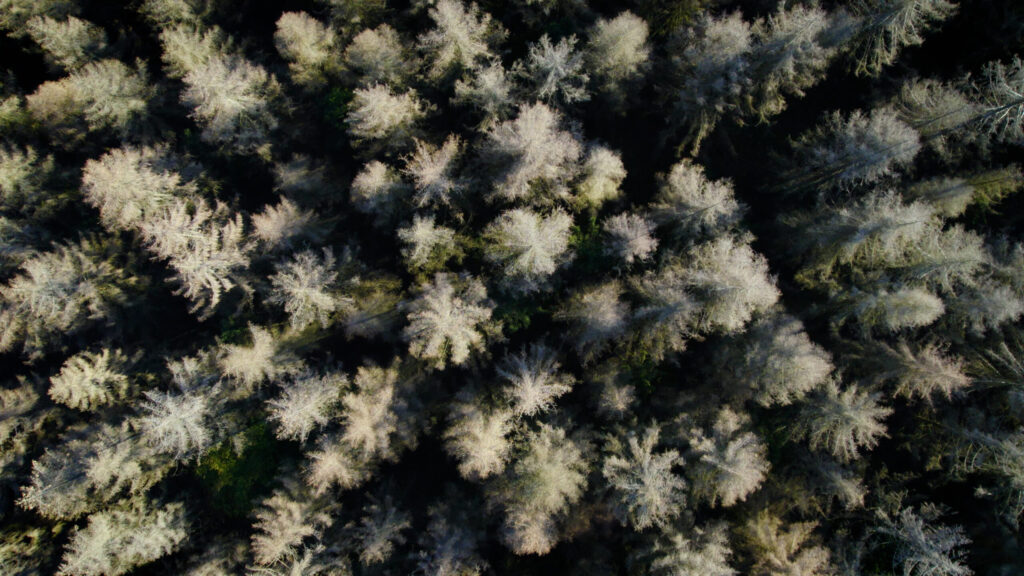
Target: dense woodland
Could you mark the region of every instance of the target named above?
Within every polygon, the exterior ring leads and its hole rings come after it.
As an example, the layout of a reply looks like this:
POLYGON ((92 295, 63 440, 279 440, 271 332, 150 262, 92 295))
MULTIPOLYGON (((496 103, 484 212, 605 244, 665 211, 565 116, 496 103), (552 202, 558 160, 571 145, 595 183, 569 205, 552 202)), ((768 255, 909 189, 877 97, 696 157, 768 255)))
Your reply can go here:
POLYGON ((0 572, 9 575, 495 575, 1023 575, 1024 449, 1024 175, 1024 4, 1018 0, 411 0, 0 0, 0 572))

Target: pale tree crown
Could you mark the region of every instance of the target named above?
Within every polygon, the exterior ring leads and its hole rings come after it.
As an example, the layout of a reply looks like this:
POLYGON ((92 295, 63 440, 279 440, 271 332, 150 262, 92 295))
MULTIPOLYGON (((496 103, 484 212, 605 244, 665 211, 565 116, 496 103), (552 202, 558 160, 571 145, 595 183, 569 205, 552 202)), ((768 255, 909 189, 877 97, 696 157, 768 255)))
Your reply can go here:
POLYGON ((459 0, 439 0, 428 13, 435 25, 434 29, 420 36, 419 41, 419 48, 426 52, 432 61, 430 75, 436 78, 444 75, 453 68, 474 69, 478 62, 491 56, 490 42, 499 40, 505 35, 498 24, 493 22, 489 14, 481 12, 474 2, 467 6, 459 0))
POLYGON ((414 73, 416 61, 408 55, 403 47, 403 41, 395 30, 387 24, 382 24, 376 28, 364 30, 354 37, 344 53, 344 60, 349 70, 357 74, 361 83, 368 85, 379 83, 400 86, 414 73))
POLYGON ((87 351, 74 355, 66 361, 58 374, 50 379, 51 385, 48 393, 53 400, 80 410, 94 410, 102 406, 114 404, 124 399, 127 394, 130 383, 125 371, 129 360, 120 349, 112 350, 105 348, 97 353, 87 351))
POLYGON ((512 82, 503 66, 499 60, 494 60, 489 64, 476 70, 469 80, 460 79, 456 81, 454 102, 470 105, 485 113, 490 118, 504 118, 511 109, 514 103, 512 82))
POLYGON ((315 216, 312 210, 304 209, 288 198, 283 198, 276 204, 266 206, 262 212, 252 216, 253 235, 267 246, 274 248, 283 248, 290 247, 296 239, 308 235, 315 221, 315 216))
POLYGON ((242 150, 256 150, 266 145, 266 140, 278 124, 271 106, 280 93, 280 87, 276 79, 263 68, 240 57, 218 55, 188 72, 183 79, 187 87, 181 94, 182 102, 192 108, 192 116, 203 128, 202 139, 214 144, 230 144, 242 150))
POLYGON ((569 234, 573 219, 566 213, 558 209, 546 217, 530 209, 519 208, 502 213, 484 232, 488 242, 486 257, 492 262, 501 265, 506 276, 509 287, 516 291, 528 293, 542 289, 550 276, 571 258, 571 253, 567 253, 569 246, 569 234))
POLYGON ((331 526, 333 520, 329 513, 330 507, 326 507, 295 483, 287 482, 284 488, 276 491, 264 501, 256 513, 255 532, 252 537, 252 547, 257 564, 268 566, 279 562, 293 559, 302 552, 302 544, 308 539, 317 537, 323 529, 331 526))
POLYGON ((621 299, 623 292, 622 284, 614 280, 599 285, 585 288, 571 297, 563 309, 556 314, 556 318, 570 322, 577 350, 587 361, 602 350, 610 341, 624 334, 628 328, 630 317, 628 304, 621 299))
POLYGON ((331 322, 331 317, 333 313, 352 307, 355 303, 350 299, 336 293, 338 282, 337 262, 332 251, 326 247, 320 255, 308 250, 296 254, 289 260, 277 266, 277 273, 270 277, 271 293, 268 302, 282 306, 288 315, 290 327, 294 330, 300 330, 313 323, 325 329, 331 322))
POLYGON ((513 428, 512 414, 504 409, 490 410, 481 406, 478 400, 474 399, 468 402, 461 402, 455 406, 452 416, 452 423, 445 433, 445 449, 458 460, 458 469, 461 476, 469 480, 480 481, 503 471, 511 452, 512 446, 508 436, 513 428))
POLYGON ((119 576, 127 573, 136 567, 173 553, 184 543, 188 535, 188 525, 183 504, 173 503, 158 508, 142 499, 135 499, 124 505, 94 514, 90 517, 87 525, 74 531, 65 552, 58 574, 62 576, 119 576))
POLYGON ((701 235, 716 236, 733 228, 739 223, 746 208, 736 200, 731 183, 724 180, 711 181, 707 178, 702 167, 689 160, 684 160, 674 165, 668 176, 664 178, 652 208, 653 216, 658 222, 672 230, 680 238, 691 240, 701 235))
POLYGON ((895 542, 897 549, 893 559, 894 565, 902 566, 904 574, 914 576, 932 574, 941 574, 951 576, 969 576, 974 573, 963 561, 965 553, 962 548, 972 543, 961 526, 950 526, 938 523, 940 512, 938 508, 931 504, 924 504, 916 511, 909 507, 902 509, 895 520, 883 515, 878 530, 895 542))
POLYGON ((545 33, 537 43, 531 44, 525 66, 521 72, 533 85, 538 98, 547 103, 570 104, 590 100, 586 87, 589 77, 584 70, 584 55, 574 49, 578 39, 573 35, 562 39, 556 44, 552 44, 550 37, 545 33))
POLYGON ((434 260, 440 257, 444 257, 455 251, 455 231, 448 227, 436 225, 434 217, 430 216, 425 217, 417 214, 410 225, 399 229, 397 234, 400 240, 406 245, 402 250, 403 257, 415 268, 426 268, 434 260))
POLYGON ((334 31, 331 27, 323 24, 305 12, 284 12, 277 22, 277 28, 274 35, 275 45, 278 51, 289 63, 289 69, 293 81, 301 86, 313 88, 325 84, 337 65, 338 40, 334 31))
POLYGON ((694 527, 691 533, 685 535, 676 531, 669 531, 666 536, 656 540, 649 553, 651 569, 654 575, 663 576, 735 576, 739 573, 729 565, 729 559, 732 554, 725 524, 715 524, 704 527, 694 527))
POLYGON ((656 453, 660 432, 656 425, 645 429, 641 435, 631 433, 625 439, 625 445, 618 439, 610 443, 610 453, 603 463, 603 474, 616 494, 616 512, 622 522, 628 522, 639 532, 652 526, 665 527, 678 515, 685 502, 685 481, 672 470, 685 464, 678 451, 665 449, 656 453))
POLYGON ((436 368, 443 369, 448 363, 459 365, 468 362, 471 352, 484 350, 485 334, 480 326, 491 319, 492 306, 487 298, 486 289, 480 281, 470 277, 462 278, 449 274, 438 273, 433 281, 423 286, 419 297, 409 305, 409 324, 402 333, 409 341, 409 353, 430 363, 436 368))
POLYGON ((250 344, 221 344, 218 353, 218 366, 223 375, 232 378, 245 388, 252 389, 267 381, 292 372, 295 368, 295 363, 286 351, 282 349, 280 341, 267 329, 250 323, 249 328, 251 339, 250 344))
POLYGON ((5 329, 0 336, 0 350, 9 350, 17 343, 22 343, 26 353, 33 354, 43 349, 57 336, 71 334, 91 323, 109 318, 115 305, 125 301, 124 289, 129 281, 124 272, 103 257, 92 243, 85 241, 79 244, 56 246, 53 251, 39 253, 23 262, 19 273, 0 287, 0 300, 3 304, 0 317, 5 329))
POLYGON ((599 18, 588 33, 587 58, 594 75, 604 83, 605 89, 618 89, 621 84, 635 79, 643 74, 648 64, 650 49, 648 42, 648 26, 645 20, 626 10, 612 19, 599 18))
POLYGON ((415 149, 412 155, 407 158, 404 172, 411 178, 415 189, 413 200, 419 207, 431 205, 449 205, 453 200, 452 196, 460 193, 466 188, 465 184, 456 174, 456 163, 462 149, 461 139, 455 135, 450 135, 439 148, 415 139, 415 149))
POLYGON ((0 204, 8 210, 28 212, 35 210, 42 211, 56 202, 47 188, 47 181, 56 169, 54 159, 51 155, 41 156, 31 145, 22 149, 11 146, 1 145, 0 150, 0 204))
POLYGON ((363 515, 356 530, 356 537, 360 542, 359 558, 363 565, 368 566, 385 562, 393 555, 396 546, 400 546, 406 542, 404 532, 408 531, 411 526, 410 516, 395 506, 390 497, 386 497, 382 500, 372 496, 363 509, 363 515))
POLYGON ((204 450, 210 446, 213 440, 212 426, 210 421, 212 408, 210 398, 205 390, 192 390, 194 391, 174 392, 146 391, 147 400, 143 406, 144 415, 139 418, 139 425, 145 438, 157 451, 170 454, 177 460, 187 460, 201 455, 204 450))
POLYGON ((99 209, 101 219, 106 227, 116 230, 131 230, 147 219, 157 217, 161 209, 177 197, 184 198, 193 196, 196 192, 195 184, 185 180, 175 168, 177 162, 165 149, 125 147, 113 150, 96 160, 88 160, 83 171, 82 186, 87 202, 99 209))
POLYGON ((812 449, 825 449, 841 462, 847 462, 859 458, 862 450, 872 450, 882 438, 888 434, 884 420, 892 413, 892 409, 880 404, 881 394, 861 390, 855 383, 842 388, 836 380, 829 380, 818 393, 810 397, 802 407, 801 416, 794 430, 798 436, 806 436, 812 449))
POLYGON ((641 216, 630 213, 623 213, 612 217, 605 221, 603 229, 607 239, 607 251, 628 265, 632 263, 651 259, 658 245, 658 239, 654 236, 655 226, 653 222, 641 216))
POLYGON ((348 385, 348 378, 341 372, 329 372, 322 375, 307 371, 297 375, 283 385, 281 393, 275 398, 268 401, 270 416, 277 424, 276 434, 278 438, 304 442, 314 430, 325 427, 335 412, 343 389, 348 385))
POLYGON ((423 105, 412 90, 397 95, 389 86, 382 84, 377 84, 364 88, 356 89, 349 112, 345 119, 349 134, 359 143, 366 141, 376 141, 388 146, 402 145, 412 137, 415 123, 424 115, 423 105))
POLYGON ((757 561, 754 567, 754 574, 761 576, 771 576, 777 574, 795 574, 809 576, 826 576, 833 573, 828 549, 821 546, 815 546, 811 540, 816 524, 812 522, 795 523, 784 525, 782 520, 768 512, 763 511, 744 526, 744 536, 755 553, 757 561))
POLYGON ((529 350, 517 355, 508 356, 497 370, 497 375, 507 383, 503 389, 512 406, 513 414, 517 416, 532 416, 549 410, 557 398, 571 391, 575 378, 559 371, 560 366, 553 351, 542 344, 535 344, 530 346, 529 350))
POLYGON ((144 242, 157 259, 166 259, 176 274, 171 279, 181 285, 177 292, 191 301, 191 310, 204 320, 214 313, 223 295, 237 286, 248 289, 248 283, 242 274, 249 266, 249 253, 253 247, 245 232, 241 214, 231 214, 227 206, 219 202, 212 206, 205 201, 175 197, 161 210, 151 218, 144 220, 139 226, 144 242))
POLYGON ((755 401, 763 406, 779 405, 785 406, 801 399, 808 393, 825 383, 834 369, 830 354, 820 346, 811 341, 801 321, 788 315, 784 314, 763 319, 752 326, 735 352, 725 359, 727 377, 737 386, 745 388, 755 401))
POLYGON ((726 235, 699 246, 690 252, 689 266, 683 272, 688 287, 702 304, 698 317, 698 326, 704 331, 717 330, 728 332, 739 332, 756 313, 765 311, 776 303, 780 295, 773 278, 769 273, 767 261, 763 255, 755 253, 748 243, 726 235))
POLYGON ((861 19, 861 26, 855 38, 856 46, 854 53, 855 61, 855 72, 859 75, 877 75, 887 66, 894 62, 903 48, 918 45, 924 42, 923 33, 935 24, 951 17, 957 11, 957 4, 948 0, 872 0, 858 5, 858 15, 861 19))
POLYGON ((58 20, 48 16, 38 16, 28 21, 28 32, 34 41, 40 45, 49 61, 70 72, 95 59, 107 49, 107 40, 105 31, 93 23, 71 16, 64 20, 58 20))
POLYGON ((558 541, 553 518, 580 498, 586 485, 587 465, 579 445, 567 436, 565 430, 543 424, 527 436, 525 449, 513 462, 506 472, 508 477, 500 498, 507 509, 503 530, 503 540, 516 554, 546 554, 558 541))
POLYGON ((762 484, 770 467, 766 457, 767 451, 765 444, 754 432, 744 430, 750 423, 750 417, 726 407, 719 412, 711 430, 707 433, 701 430, 692 431, 690 460, 693 464, 691 475, 694 494, 711 505, 727 507, 743 501, 762 484))
POLYGON ((620 187, 627 174, 622 161, 621 154, 600 145, 590 147, 581 169, 581 179, 577 186, 578 193, 581 198, 594 205, 599 206, 605 202, 616 199, 622 195, 620 187))
POLYGON ((510 200, 526 199, 539 194, 560 197, 567 197, 566 181, 576 172, 575 165, 582 153, 582 147, 572 134, 560 129, 561 116, 543 103, 538 102, 532 105, 520 107, 518 116, 514 119, 496 124, 487 131, 488 141, 487 148, 491 154, 506 162, 506 168, 502 177, 498 180, 492 197, 510 200))

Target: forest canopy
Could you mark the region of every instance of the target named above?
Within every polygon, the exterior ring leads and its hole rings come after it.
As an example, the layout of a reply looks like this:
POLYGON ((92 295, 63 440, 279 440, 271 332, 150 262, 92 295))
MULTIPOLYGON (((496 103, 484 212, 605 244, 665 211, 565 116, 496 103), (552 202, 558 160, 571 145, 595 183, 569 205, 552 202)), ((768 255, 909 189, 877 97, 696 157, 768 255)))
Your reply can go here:
POLYGON ((0 574, 15 576, 225 575, 300 576, 552 574, 644 576, 1005 576, 1024 572, 1024 4, 1016 0, 306 0, 0 0, 0 574))

